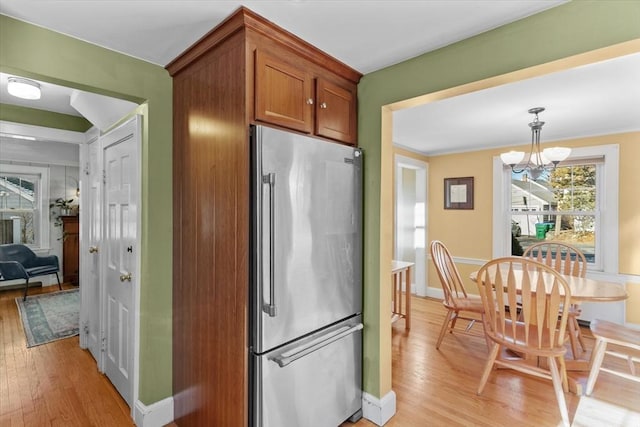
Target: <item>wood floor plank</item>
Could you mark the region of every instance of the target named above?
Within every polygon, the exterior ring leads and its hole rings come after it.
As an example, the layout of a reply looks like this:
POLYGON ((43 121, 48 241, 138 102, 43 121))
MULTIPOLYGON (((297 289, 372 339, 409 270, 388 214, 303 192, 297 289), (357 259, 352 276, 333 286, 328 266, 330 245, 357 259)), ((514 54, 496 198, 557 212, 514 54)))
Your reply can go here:
MULTIPOLYGON (((20 295, 21 290, 1 290, 0 298, 0 427, 86 426, 125 427, 133 426, 129 408, 106 377, 99 372, 95 361, 88 351, 80 349, 78 336, 30 348, 26 348, 26 341, 20 317, 14 299, 20 295)), ((30 289, 29 295, 58 291, 56 286, 30 289)), ((72 289, 73 286, 65 284, 64 289, 72 289)))

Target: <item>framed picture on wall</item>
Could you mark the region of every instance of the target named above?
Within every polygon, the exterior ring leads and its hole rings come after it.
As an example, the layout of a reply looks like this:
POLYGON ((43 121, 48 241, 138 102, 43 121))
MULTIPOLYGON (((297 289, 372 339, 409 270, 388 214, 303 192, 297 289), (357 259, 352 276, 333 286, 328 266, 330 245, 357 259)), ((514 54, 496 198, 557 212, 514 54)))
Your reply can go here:
POLYGON ((444 209, 474 209, 474 177, 462 177, 458 178, 444 178, 444 209))

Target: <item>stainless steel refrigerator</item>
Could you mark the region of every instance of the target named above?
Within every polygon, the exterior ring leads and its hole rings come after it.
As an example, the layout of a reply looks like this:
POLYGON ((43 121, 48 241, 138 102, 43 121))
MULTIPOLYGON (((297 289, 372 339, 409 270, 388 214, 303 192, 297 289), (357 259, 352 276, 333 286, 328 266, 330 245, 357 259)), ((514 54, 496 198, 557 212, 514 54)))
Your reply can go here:
POLYGON ((361 416, 362 306, 362 153, 359 149, 262 126, 251 126, 252 200, 250 315, 250 425, 258 427, 334 427, 351 417, 354 421, 361 416))

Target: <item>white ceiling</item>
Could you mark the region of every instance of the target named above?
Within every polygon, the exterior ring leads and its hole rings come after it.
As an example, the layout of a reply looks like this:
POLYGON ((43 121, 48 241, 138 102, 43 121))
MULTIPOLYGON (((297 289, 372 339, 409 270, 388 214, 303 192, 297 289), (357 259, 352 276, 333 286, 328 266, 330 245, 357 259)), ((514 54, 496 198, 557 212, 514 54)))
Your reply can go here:
POLYGON ((241 6, 245 6, 363 73, 370 72, 523 18, 563 3, 566 0, 519 0, 503 1, 489 0, 461 1, 439 0, 359 0, 193 1, 147 0, 37 1, 1 0, 0 13, 160 65, 164 66, 241 6))
MULTIPOLYGON (((245 6, 321 49, 362 73, 371 72, 564 3, 564 0, 460 1, 413 0, 379 1, 354 0, 206 1, 135 0, 52 1, 1 0, 0 13, 62 33, 163 66, 167 64, 241 5, 245 6)), ((547 108, 540 119, 547 122, 542 131, 542 141, 639 129, 640 54, 629 58, 623 58, 457 97, 394 113, 394 142, 425 154, 430 154, 528 143, 530 136, 527 124, 533 117, 526 112, 530 107, 543 106, 547 108)), ((6 93, 6 75, 0 74, 0 101, 70 114, 79 114, 68 105, 70 90, 43 82, 43 99, 39 101, 20 101, 6 93)))
POLYGON ((531 143, 531 132, 528 124, 535 117, 527 112, 531 107, 546 107, 545 111, 539 114, 540 120, 545 122, 541 132, 541 142, 640 130, 640 53, 526 80, 454 97, 412 108, 393 112, 393 140, 395 144, 429 155, 531 143))

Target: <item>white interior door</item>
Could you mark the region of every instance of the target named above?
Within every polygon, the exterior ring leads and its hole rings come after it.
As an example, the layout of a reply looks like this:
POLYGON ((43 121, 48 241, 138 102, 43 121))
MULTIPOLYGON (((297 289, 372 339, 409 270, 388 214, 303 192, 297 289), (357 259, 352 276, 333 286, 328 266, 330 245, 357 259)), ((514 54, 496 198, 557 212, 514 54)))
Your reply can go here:
POLYGON ((132 407, 133 389, 134 353, 135 287, 137 283, 137 205, 139 186, 137 178, 138 173, 137 148, 137 121, 133 120, 112 132, 104 138, 104 203, 103 207, 104 223, 103 255, 104 298, 103 302, 105 327, 105 373, 128 404, 132 407))
POLYGON ((100 250, 102 235, 102 220, 101 216, 102 202, 102 182, 101 145, 98 139, 88 144, 88 172, 87 179, 89 184, 85 187, 89 200, 86 206, 86 212, 83 212, 83 218, 88 224, 87 234, 88 244, 84 246, 86 251, 81 258, 86 259, 88 279, 82 283, 83 303, 88 307, 87 314, 87 340, 86 345, 96 361, 100 372, 104 370, 104 363, 101 350, 101 340, 104 335, 101 331, 100 316, 101 311, 100 296, 101 289, 100 284, 100 250))

